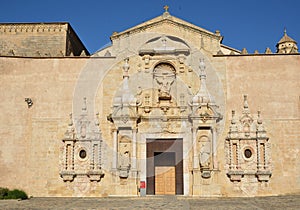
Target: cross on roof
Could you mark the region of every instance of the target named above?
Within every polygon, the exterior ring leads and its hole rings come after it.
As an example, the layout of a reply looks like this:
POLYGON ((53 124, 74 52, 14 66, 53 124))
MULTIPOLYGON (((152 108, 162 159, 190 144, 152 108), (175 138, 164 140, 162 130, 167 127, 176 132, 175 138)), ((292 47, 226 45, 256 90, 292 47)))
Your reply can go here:
POLYGON ((164 6, 165 12, 168 12, 169 6, 167 5, 164 6))

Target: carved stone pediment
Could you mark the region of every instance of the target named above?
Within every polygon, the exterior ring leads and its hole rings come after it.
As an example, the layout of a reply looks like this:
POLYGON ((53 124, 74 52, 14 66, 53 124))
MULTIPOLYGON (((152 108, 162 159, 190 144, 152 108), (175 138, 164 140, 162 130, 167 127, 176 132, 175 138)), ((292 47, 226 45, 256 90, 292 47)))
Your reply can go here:
POLYGON ((164 36, 154 38, 145 43, 141 48, 140 47, 139 53, 141 56, 146 55, 153 55, 172 54, 178 55, 182 54, 185 55, 189 55, 190 53, 190 49, 188 45, 182 40, 176 37, 170 36, 166 36, 162 35, 164 36))
POLYGON ((135 108, 128 105, 126 106, 120 106, 115 108, 113 113, 112 113, 110 121, 111 120, 116 126, 117 127, 132 127, 136 122, 138 118, 138 116, 135 111, 134 109, 135 108))
POLYGON ((200 71, 200 76, 199 74, 201 84, 200 88, 196 95, 192 98, 190 105, 192 109, 192 113, 190 114, 189 118, 195 122, 196 122, 200 120, 204 123, 208 122, 209 123, 214 124, 214 121, 218 122, 222 119, 222 115, 217 111, 218 107, 215 102, 213 98, 209 92, 206 86, 206 71, 205 73, 206 66, 204 60, 205 59, 200 59, 199 67, 200 71))

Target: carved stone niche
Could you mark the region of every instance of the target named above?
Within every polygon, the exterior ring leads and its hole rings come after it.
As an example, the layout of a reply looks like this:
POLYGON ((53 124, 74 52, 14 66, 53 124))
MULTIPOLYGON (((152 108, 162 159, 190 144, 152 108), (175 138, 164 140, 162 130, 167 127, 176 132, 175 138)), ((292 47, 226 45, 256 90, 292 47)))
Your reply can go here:
POLYGON ((99 128, 98 113, 94 123, 90 120, 87 113, 85 104, 81 115, 76 121, 77 128, 75 133, 75 127, 73 123, 72 114, 70 114, 70 120, 67 131, 65 133, 64 139, 62 140, 63 144, 63 151, 62 161, 63 165, 61 170, 60 175, 65 182, 71 182, 78 176, 87 176, 90 181, 100 181, 104 174, 102 170, 101 163, 101 158, 102 140, 101 133, 99 128))
POLYGON ((227 174, 231 181, 236 182, 241 182, 244 176, 256 177, 258 182, 268 182, 272 174, 271 170, 270 157, 270 146, 269 139, 266 134, 266 131, 263 125, 260 115, 259 111, 256 119, 254 119, 250 113, 247 100, 247 96, 245 94, 244 99, 244 105, 243 109, 242 114, 240 118, 236 118, 235 111, 232 111, 232 118, 228 134, 228 136, 225 141, 225 150, 227 153, 227 174))
POLYGON ((161 63, 157 65, 156 66, 153 71, 153 76, 156 86, 157 90, 158 88, 158 93, 159 101, 171 100, 171 93, 170 95, 171 87, 176 79, 176 73, 175 68, 171 65, 167 63, 161 63))
POLYGON ((119 153, 118 161, 119 165, 118 167, 119 173, 119 177, 122 178, 128 178, 130 169, 131 169, 131 164, 132 146, 132 142, 129 136, 121 136, 119 140, 119 148, 118 155, 119 153))
POLYGON ((202 178, 210 178, 211 176, 211 170, 213 169, 212 164, 212 136, 210 130, 211 129, 201 128, 197 133, 197 143, 199 158, 199 162, 201 174, 202 178))

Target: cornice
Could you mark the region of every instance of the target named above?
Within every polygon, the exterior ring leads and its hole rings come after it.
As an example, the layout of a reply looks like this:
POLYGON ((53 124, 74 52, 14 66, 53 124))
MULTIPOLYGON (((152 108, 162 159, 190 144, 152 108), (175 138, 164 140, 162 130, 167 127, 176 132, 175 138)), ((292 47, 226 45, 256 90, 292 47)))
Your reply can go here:
POLYGON ((264 57, 269 56, 300 56, 300 53, 292 53, 288 54, 280 53, 275 53, 271 54, 235 54, 233 55, 229 54, 217 55, 213 55, 213 57, 243 57, 250 56, 255 57, 266 56, 264 57))
POLYGON ((174 26, 183 28, 190 31, 200 34, 200 35, 204 35, 217 40, 221 41, 222 37, 222 36, 214 34, 214 33, 206 31, 206 30, 199 28, 196 26, 192 26, 192 24, 188 23, 186 24, 178 22, 173 20, 172 17, 168 17, 170 18, 166 18, 150 23, 147 24, 147 22, 144 24, 132 28, 119 33, 115 33, 110 37, 112 41, 119 38, 123 38, 129 35, 130 35, 145 31, 147 29, 153 28, 153 27, 161 25, 165 23, 170 24, 174 26))
POLYGON ((65 31, 68 27, 69 24, 67 23, 1 23, 0 26, 0 32, 2 33, 21 32, 56 32, 65 31))

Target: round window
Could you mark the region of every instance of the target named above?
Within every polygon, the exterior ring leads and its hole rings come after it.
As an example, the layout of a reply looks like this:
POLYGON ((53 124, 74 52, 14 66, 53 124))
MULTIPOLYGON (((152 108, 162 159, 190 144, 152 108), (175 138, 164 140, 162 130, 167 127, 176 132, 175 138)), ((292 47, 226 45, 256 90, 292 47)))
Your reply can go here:
POLYGON ((246 158, 251 158, 252 154, 252 151, 249 149, 245 149, 244 154, 246 158))
POLYGON ((79 157, 83 159, 86 158, 87 155, 86 150, 82 149, 81 151, 80 149, 79 156, 79 157))

